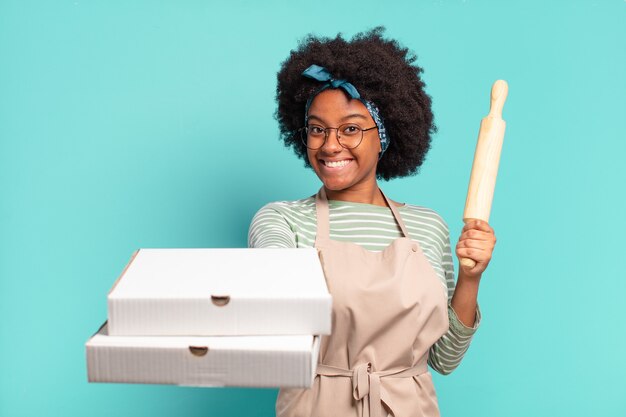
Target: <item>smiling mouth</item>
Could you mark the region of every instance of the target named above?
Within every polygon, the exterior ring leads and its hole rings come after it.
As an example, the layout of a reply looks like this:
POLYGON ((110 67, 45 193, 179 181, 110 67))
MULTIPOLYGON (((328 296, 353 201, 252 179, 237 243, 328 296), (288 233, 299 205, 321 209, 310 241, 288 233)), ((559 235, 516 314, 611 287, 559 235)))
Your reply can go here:
POLYGON ((353 159, 344 159, 346 160, 336 161, 328 161, 320 160, 324 166, 328 167, 329 168, 342 168, 344 167, 353 161, 353 159))

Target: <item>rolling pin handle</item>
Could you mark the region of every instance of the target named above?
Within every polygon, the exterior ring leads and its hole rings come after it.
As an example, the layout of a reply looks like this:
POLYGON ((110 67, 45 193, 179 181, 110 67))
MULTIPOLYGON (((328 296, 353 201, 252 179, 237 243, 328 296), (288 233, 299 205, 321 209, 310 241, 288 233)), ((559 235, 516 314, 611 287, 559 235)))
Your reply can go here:
POLYGON ((494 117, 492 118, 502 119, 502 110, 506 99, 508 94, 508 85, 506 81, 502 80, 496 80, 492 86, 491 95, 490 111, 487 117, 494 117))
POLYGON ((473 260, 469 258, 461 258, 460 260, 460 264, 471 269, 472 268, 476 265, 476 262, 473 260))

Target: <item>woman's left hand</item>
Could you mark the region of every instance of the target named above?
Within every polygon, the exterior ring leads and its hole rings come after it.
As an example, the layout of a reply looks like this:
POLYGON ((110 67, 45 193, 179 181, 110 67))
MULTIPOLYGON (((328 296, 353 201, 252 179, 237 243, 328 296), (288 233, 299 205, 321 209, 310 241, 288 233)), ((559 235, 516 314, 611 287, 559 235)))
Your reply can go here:
POLYGON ((496 238, 493 230, 489 224, 482 220, 470 220, 463 228, 456 247, 456 254, 459 259, 464 258, 468 258, 473 260, 477 263, 474 267, 470 268, 459 263, 460 273, 468 278, 472 278, 479 279, 487 267, 492 257, 493 250, 496 242, 496 238))

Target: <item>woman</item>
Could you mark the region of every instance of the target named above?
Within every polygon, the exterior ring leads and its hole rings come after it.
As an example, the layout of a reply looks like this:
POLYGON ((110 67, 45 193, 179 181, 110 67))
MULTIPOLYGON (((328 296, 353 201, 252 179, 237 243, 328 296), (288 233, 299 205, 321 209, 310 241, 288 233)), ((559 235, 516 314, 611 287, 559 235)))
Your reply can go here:
POLYGON ((277 116, 283 139, 315 172, 323 184, 317 195, 300 200, 269 203, 254 216, 249 233, 249 247, 317 247, 333 303, 332 335, 322 338, 316 378, 311 389, 284 389, 279 392, 276 407, 277 416, 439 416, 438 404, 428 364, 439 373, 448 374, 458 366, 480 322, 477 294, 481 277, 491 258, 496 239, 492 229, 486 222, 471 221, 464 227, 456 248, 456 256, 476 260, 474 268, 460 267, 456 287, 447 225, 437 213, 424 207, 390 201, 378 187, 377 178, 387 180, 416 173, 429 149, 431 133, 435 131, 430 98, 426 95, 415 57, 394 41, 383 39, 381 27, 346 40, 339 35, 334 40, 309 36, 284 62, 278 75, 277 116))

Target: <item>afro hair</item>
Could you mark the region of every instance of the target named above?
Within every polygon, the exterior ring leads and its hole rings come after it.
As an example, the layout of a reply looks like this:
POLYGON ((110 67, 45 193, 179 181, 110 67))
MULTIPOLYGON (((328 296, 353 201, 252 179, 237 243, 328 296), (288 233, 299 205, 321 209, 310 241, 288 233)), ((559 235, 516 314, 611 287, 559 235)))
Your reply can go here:
POLYGON ((376 176, 384 180, 416 174, 421 166, 430 147, 431 134, 437 131, 431 109, 431 99, 424 91, 425 85, 420 76, 424 69, 415 64, 417 59, 415 55, 396 41, 383 39, 384 27, 377 27, 368 31, 356 34, 349 42, 339 34, 333 39, 309 35, 299 42, 298 46, 282 64, 277 76, 276 100, 278 105, 275 116, 279 124, 280 134, 285 146, 293 148, 298 157, 303 159, 306 166, 310 167, 306 147, 300 139, 299 129, 303 127, 307 100, 320 89, 320 83, 303 76, 302 72, 312 64, 323 66, 337 79, 345 79, 356 87, 363 99, 374 102, 378 107, 390 140, 389 147, 378 162, 376 176))

